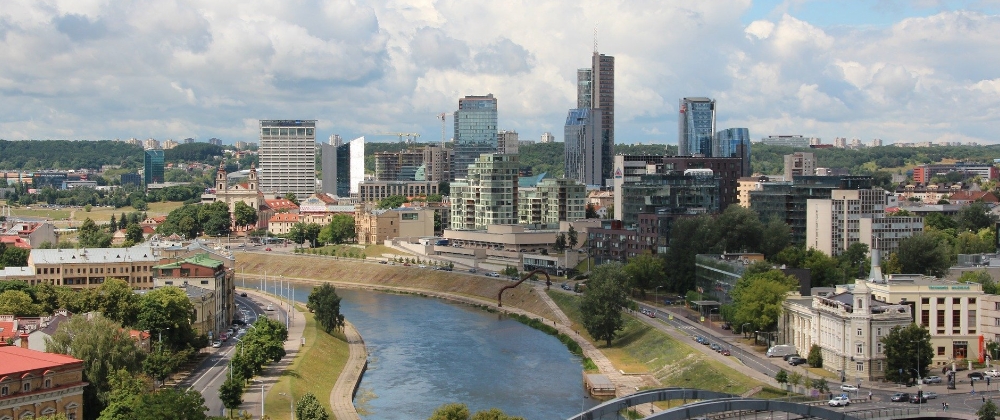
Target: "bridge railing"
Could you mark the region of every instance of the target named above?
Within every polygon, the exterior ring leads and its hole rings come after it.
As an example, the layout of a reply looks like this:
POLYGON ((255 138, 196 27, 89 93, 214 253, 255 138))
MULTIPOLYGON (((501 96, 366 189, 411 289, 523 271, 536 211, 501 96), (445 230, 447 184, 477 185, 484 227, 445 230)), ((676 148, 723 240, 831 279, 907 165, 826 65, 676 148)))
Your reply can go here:
POLYGON ((874 409, 854 411, 846 413, 859 419, 875 419, 884 418, 907 417, 919 414, 920 410, 917 408, 877 408, 879 409, 874 409))

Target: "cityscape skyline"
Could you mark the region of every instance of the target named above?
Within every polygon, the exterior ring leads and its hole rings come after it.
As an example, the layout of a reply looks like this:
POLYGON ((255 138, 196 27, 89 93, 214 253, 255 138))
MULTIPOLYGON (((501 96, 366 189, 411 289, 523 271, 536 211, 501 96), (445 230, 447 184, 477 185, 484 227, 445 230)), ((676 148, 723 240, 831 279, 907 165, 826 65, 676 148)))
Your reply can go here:
POLYGON ((366 136, 369 141, 394 141, 378 133, 420 133, 422 142, 435 139, 440 131, 439 113, 453 113, 456 98, 490 92, 501 102, 497 129, 518 131, 522 139, 534 139, 544 132, 561 134, 567 110, 575 106, 580 58, 596 49, 616 58, 615 143, 677 144, 678 98, 696 96, 713 97, 721 108, 716 128, 747 127, 753 139, 782 134, 800 134, 830 143, 837 137, 883 140, 887 143, 950 141, 998 143, 991 126, 1000 112, 1000 63, 987 52, 996 42, 991 35, 1000 29, 999 8, 994 3, 973 1, 841 3, 825 1, 735 1, 704 4, 670 4, 651 9, 628 3, 555 2, 520 6, 431 4, 409 7, 378 3, 347 5, 315 1, 293 8, 274 7, 277 3, 251 2, 234 14, 230 5, 180 2, 123 8, 107 3, 16 3, 0 13, 0 39, 6 58, 0 61, 0 94, 5 98, 0 119, 0 139, 89 139, 141 138, 255 141, 259 118, 317 119, 316 138, 366 136), (677 28, 670 31, 635 31, 636 27, 677 28), (545 24, 558 15, 561 25, 545 24))

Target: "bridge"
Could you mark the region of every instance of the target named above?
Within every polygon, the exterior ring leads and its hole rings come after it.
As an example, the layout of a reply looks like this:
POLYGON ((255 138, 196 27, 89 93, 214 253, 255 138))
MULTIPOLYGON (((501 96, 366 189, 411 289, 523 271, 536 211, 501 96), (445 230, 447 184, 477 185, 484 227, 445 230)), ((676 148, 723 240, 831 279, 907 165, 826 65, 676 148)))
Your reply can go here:
POLYGON ((817 418, 831 420, 877 419, 882 420, 921 418, 942 418, 946 417, 961 418, 968 417, 960 414, 953 417, 951 412, 946 416, 925 408, 925 414, 921 415, 919 408, 878 408, 865 410, 849 411, 787 401, 746 398, 720 392, 686 388, 664 388, 644 391, 607 401, 572 417, 567 420, 588 420, 603 419, 606 414, 615 419, 619 412, 641 404, 672 400, 683 400, 684 405, 649 415, 645 419, 668 420, 677 420, 703 418, 728 418, 733 412, 739 416, 759 412, 784 412, 806 418, 817 418))

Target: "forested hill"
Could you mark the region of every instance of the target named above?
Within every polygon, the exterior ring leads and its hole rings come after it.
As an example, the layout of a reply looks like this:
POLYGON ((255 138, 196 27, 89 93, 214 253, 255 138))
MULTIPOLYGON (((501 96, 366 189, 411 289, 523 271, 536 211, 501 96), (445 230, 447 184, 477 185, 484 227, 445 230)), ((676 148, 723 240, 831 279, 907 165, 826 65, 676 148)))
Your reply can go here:
POLYGON ((143 150, 141 146, 107 140, 101 141, 37 140, 12 141, 0 140, 0 170, 10 170, 75 169, 100 169, 102 165, 120 165, 133 168, 141 167, 143 160, 143 150))
POLYGON ((853 174, 869 174, 879 170, 888 170, 892 173, 903 172, 904 168, 949 160, 992 163, 993 159, 1000 158, 1000 145, 973 146, 922 147, 916 148, 888 146, 864 148, 855 150, 834 148, 822 149, 795 148, 784 146, 768 146, 754 143, 751 148, 751 161, 753 173, 780 174, 783 170, 783 156, 797 151, 815 153, 817 167, 842 168, 849 170, 853 174))

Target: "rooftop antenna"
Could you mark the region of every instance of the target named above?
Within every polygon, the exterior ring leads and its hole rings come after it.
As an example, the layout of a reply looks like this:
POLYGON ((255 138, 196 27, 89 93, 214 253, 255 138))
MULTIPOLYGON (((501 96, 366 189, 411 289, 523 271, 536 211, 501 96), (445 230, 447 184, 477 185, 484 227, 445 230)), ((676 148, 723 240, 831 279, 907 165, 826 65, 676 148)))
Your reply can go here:
POLYGON ((594 32, 594 53, 598 53, 598 27, 599 26, 595 25, 594 32))

